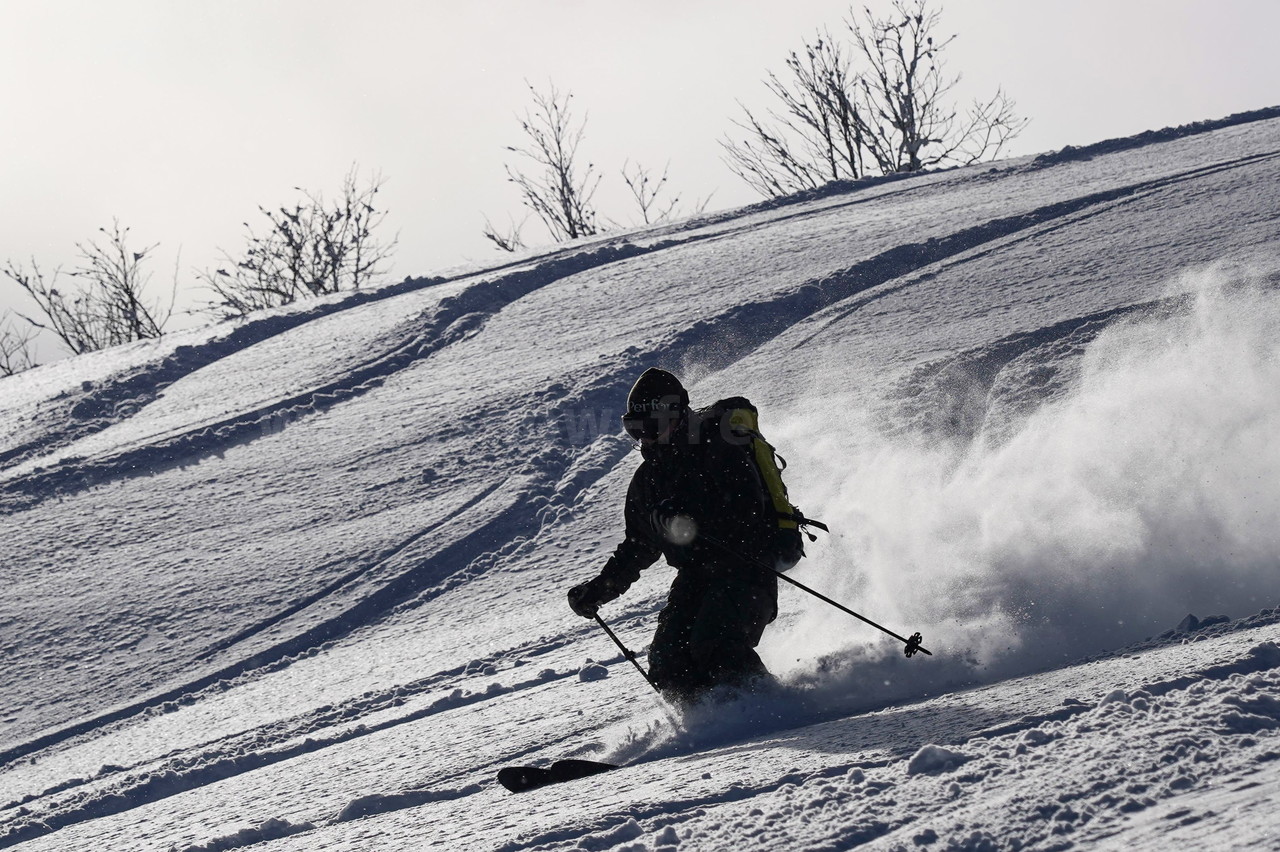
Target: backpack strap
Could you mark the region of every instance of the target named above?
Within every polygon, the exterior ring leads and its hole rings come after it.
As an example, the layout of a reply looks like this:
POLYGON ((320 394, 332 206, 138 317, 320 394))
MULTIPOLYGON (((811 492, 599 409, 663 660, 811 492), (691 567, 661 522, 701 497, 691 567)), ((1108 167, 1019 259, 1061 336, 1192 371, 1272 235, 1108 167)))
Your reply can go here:
POLYGON ((806 528, 813 527, 821 530, 829 534, 830 530, 826 524, 818 520, 806 518, 798 507, 793 507, 794 511, 790 517, 811 541, 816 541, 817 537, 806 528))
POLYGON ((735 434, 751 439, 753 456, 779 520, 779 527, 783 529, 799 529, 812 541, 816 541, 816 536, 806 528, 813 527, 829 533, 829 528, 825 523, 805 517, 799 508, 790 503, 787 492, 779 474, 787 468, 786 461, 758 430, 758 410, 746 397, 736 396, 717 401, 710 409, 718 415, 717 420, 727 412, 730 418, 730 428, 735 434))

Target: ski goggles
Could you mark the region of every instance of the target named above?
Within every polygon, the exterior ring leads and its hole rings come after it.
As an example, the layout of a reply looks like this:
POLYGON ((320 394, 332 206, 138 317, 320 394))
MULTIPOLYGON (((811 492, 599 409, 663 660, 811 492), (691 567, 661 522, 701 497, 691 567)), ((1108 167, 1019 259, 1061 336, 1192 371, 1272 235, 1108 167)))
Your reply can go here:
POLYGON ((627 414, 622 417, 623 428, 631 438, 637 441, 657 441, 665 424, 670 423, 670 418, 660 418, 650 414, 627 414))

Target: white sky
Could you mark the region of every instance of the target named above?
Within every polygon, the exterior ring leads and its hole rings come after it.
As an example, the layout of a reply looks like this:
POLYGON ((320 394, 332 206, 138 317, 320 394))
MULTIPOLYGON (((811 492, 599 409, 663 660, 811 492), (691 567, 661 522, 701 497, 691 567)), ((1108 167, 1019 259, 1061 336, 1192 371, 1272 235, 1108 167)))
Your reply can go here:
MULTIPOLYGON (((117 218, 131 229, 135 247, 159 241, 154 283, 169 282, 181 247, 180 282, 192 293, 193 271, 214 265, 219 247, 238 254, 246 220, 257 225, 257 205, 276 206, 293 201, 295 185, 332 193, 352 163, 383 173, 387 228, 401 235, 393 275, 424 275, 462 262, 499 257, 479 234, 486 214, 497 224, 521 215, 514 189, 504 179, 505 146, 521 142, 515 115, 527 107, 526 78, 537 85, 552 79, 590 116, 582 153, 606 174, 597 202, 602 214, 628 218, 617 170, 627 157, 658 170, 669 160, 671 184, 689 200, 715 192, 709 210, 758 200, 723 164, 718 143, 740 112, 735 101, 768 106, 761 79, 823 24, 837 29, 850 4, 836 0, 372 0, 257 0, 0 0, 0 198, 0 260, 36 258, 42 266, 73 265, 74 246, 117 218)), ((966 95, 984 95, 1002 85, 1031 123, 1010 153, 1032 153, 1280 104, 1280 1, 1263 0, 952 0, 942 3, 942 31, 960 36, 949 50, 948 68, 963 75, 966 95)), ((18 304, 15 284, 0 279, 0 308, 18 304)))

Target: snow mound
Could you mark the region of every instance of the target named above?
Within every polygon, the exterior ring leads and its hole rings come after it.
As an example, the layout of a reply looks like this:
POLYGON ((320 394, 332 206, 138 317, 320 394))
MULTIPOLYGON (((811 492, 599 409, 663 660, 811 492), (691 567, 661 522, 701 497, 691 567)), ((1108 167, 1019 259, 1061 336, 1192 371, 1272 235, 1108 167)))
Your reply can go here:
MULTIPOLYGON (((622 843, 637 840, 644 836, 644 831, 635 819, 631 818, 618 826, 603 832, 585 837, 580 840, 577 848, 590 852, 613 849, 622 843)), ((622 847, 644 849, 644 845, 638 845, 634 847, 622 847)))
POLYGON ((286 820, 272 818, 255 827, 245 828, 231 835, 213 839, 204 844, 186 847, 182 852, 221 852, 248 847, 271 840, 288 837, 297 834, 314 830, 316 826, 307 822, 295 824, 286 820))
POLYGON ((483 788, 474 784, 455 790, 414 790, 391 794, 373 794, 360 797, 348 803, 333 819, 333 823, 341 823, 381 814, 417 807, 428 803, 457 799, 477 793, 483 788))
POLYGON ((924 774, 938 774, 952 771, 970 760, 969 756, 957 751, 933 744, 928 744, 919 749, 908 762, 906 769, 908 775, 912 776, 924 774))
POLYGON ((590 661, 580 669, 578 673, 578 678, 580 682, 592 682, 602 680, 608 678, 609 672, 605 666, 595 662, 590 661))

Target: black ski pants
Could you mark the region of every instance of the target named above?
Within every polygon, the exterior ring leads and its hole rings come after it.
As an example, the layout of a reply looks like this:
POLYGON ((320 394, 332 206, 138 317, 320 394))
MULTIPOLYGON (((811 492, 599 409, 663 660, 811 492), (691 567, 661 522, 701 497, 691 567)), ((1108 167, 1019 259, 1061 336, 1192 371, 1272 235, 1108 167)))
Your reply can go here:
POLYGON ((770 583, 748 583, 710 580, 681 573, 671 587, 666 605, 659 615, 658 624, 649 653, 650 675, 655 685, 668 697, 681 702, 691 702, 707 690, 719 685, 744 686, 760 678, 770 678, 769 673, 755 650, 766 626, 776 615, 777 592, 775 579, 770 583))

